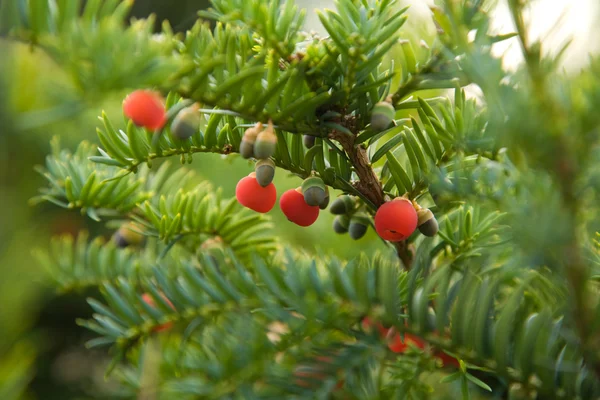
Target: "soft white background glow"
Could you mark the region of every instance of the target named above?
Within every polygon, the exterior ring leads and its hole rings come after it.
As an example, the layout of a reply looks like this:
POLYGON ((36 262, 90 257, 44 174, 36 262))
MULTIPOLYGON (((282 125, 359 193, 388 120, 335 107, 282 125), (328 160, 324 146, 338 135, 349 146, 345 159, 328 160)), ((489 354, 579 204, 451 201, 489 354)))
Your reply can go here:
MULTIPOLYGON (((587 54, 600 50, 600 27, 596 25, 600 18, 600 2, 596 0, 535 0, 531 2, 527 18, 530 23, 530 34, 532 39, 543 38, 543 51, 552 55, 566 40, 573 40, 563 60, 563 64, 566 69, 572 70, 579 67, 587 61, 587 54)), ((314 9, 319 8, 334 8, 333 0, 299 0, 299 5, 307 9, 307 28, 323 32, 314 9)), ((498 6, 493 15, 495 23, 493 29, 498 33, 505 33, 514 31, 512 21, 505 0, 499 0, 498 6)), ((507 67, 515 67, 522 59, 517 41, 513 39, 497 46, 496 51, 500 54, 505 54, 505 63, 507 67)), ((427 18, 428 7, 434 1, 424 0, 409 0, 405 3, 411 4, 411 14, 423 13, 422 17, 427 18)))

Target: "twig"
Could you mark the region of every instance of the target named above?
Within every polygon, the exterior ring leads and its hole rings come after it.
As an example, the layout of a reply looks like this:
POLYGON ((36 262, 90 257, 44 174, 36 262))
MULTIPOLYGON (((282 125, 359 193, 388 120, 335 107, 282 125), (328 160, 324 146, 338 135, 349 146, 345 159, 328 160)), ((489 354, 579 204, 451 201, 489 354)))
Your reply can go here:
MULTIPOLYGON (((359 180, 353 183, 353 187, 367 199, 377 208, 385 203, 384 193, 381 183, 371 165, 366 149, 361 146, 355 146, 356 134, 350 135, 334 130, 329 135, 330 138, 340 143, 348 157, 354 168, 359 180)), ((406 270, 410 270, 412 262, 412 256, 405 240, 394 244, 396 251, 406 270)))

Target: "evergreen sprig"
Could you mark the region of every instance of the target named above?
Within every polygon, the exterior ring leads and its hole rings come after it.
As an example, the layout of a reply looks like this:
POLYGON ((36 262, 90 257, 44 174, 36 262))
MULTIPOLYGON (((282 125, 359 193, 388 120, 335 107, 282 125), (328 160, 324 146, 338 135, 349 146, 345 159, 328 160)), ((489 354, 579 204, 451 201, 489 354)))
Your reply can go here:
POLYGON ((137 174, 118 174, 119 169, 114 166, 93 163, 95 148, 83 141, 74 154, 60 148, 57 140, 53 141, 54 155, 47 157, 47 169, 38 168, 51 184, 32 202, 48 201, 65 208, 77 209, 98 221, 103 217, 111 219, 131 218, 139 223, 144 235, 156 237, 170 247, 180 239, 186 248, 193 249, 209 239, 216 238, 219 243, 232 249, 241 260, 249 260, 252 253, 265 255, 277 249, 274 237, 268 233, 270 226, 268 218, 260 215, 251 215, 237 204, 235 199, 223 200, 220 190, 214 192, 211 186, 205 182, 193 186, 194 177, 192 172, 182 168, 170 174, 170 164, 164 164, 154 172, 144 166, 137 174))
POLYGON ((142 250, 121 250, 97 240, 60 238, 43 260, 63 290, 100 284, 105 302, 89 299, 95 317, 78 323, 100 335, 89 346, 110 345, 117 351, 112 366, 133 395, 149 391, 186 398, 266 398, 332 396, 372 399, 426 396, 430 387, 421 378, 440 369, 436 358, 442 350, 457 363, 441 383, 458 382, 464 399, 470 397, 470 385, 492 391, 489 375, 502 379, 501 387, 529 397, 591 399, 600 396, 600 349, 596 336, 598 325, 597 253, 589 244, 587 227, 597 223, 592 198, 597 188, 598 70, 598 60, 571 82, 556 73, 558 57, 543 56, 539 42, 530 42, 523 17, 524 2, 509 1, 526 64, 516 73, 508 72, 492 51, 492 44, 515 35, 492 33, 489 12, 492 1, 437 1, 431 12, 438 34, 421 59, 404 36, 405 11, 393 0, 337 0, 335 9, 318 12, 328 37, 300 32, 304 14, 292 1, 218 0, 202 16, 217 20, 214 28, 201 20, 183 36, 172 35, 166 24, 159 35, 150 34, 151 19, 125 24, 129 2, 89 0, 79 13, 79 2, 30 0, 3 7, 2 31, 40 46, 69 71, 80 89, 100 93, 127 87, 156 88, 167 94, 165 127, 151 132, 127 120, 123 132, 103 112, 96 147, 83 142, 74 154, 60 149, 56 141, 42 173, 50 185, 35 199, 82 211, 93 219, 133 220, 153 241, 142 250), (167 178, 168 165, 152 170, 158 159, 179 156, 183 165, 198 153, 239 153, 244 130, 258 122, 275 124, 277 147, 271 158, 275 165, 304 179, 316 175, 328 185, 354 197, 351 213, 366 211, 367 219, 392 198, 403 196, 434 213, 441 226, 435 238, 416 234, 393 245, 400 260, 365 254, 351 261, 306 257, 282 243, 270 233, 267 218, 249 214, 206 184, 196 181, 183 167, 167 178), (172 122, 182 109, 199 102, 201 123, 190 138, 181 140, 172 133, 172 122), (400 354, 387 346, 397 333, 423 341, 400 354), (142 376, 152 362, 142 356, 159 343, 166 360, 154 364, 155 377, 142 376), (392 113, 384 130, 369 122, 381 103, 392 113), (481 89, 483 101, 468 99, 462 87, 472 82, 481 89), (430 99, 422 90, 453 89, 430 99), (303 145, 302 133, 316 138, 311 149, 303 145), (398 48, 401 63, 388 58, 398 48))

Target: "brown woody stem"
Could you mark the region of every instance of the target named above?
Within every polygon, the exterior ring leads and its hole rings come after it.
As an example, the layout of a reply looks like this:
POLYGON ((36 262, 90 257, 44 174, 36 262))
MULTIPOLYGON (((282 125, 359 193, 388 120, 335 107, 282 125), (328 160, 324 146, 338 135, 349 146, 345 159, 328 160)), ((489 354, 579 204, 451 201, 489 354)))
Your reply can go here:
MULTIPOLYGON (((354 168, 359 180, 352 182, 353 187, 373 203, 377 208, 385 203, 384 193, 381 183, 371 165, 366 149, 362 145, 355 146, 356 136, 334 130, 329 135, 330 138, 339 142, 347 155, 354 168)), ((406 241, 393 243, 398 256, 402 262, 405 269, 410 271, 412 260, 412 255, 406 241)))

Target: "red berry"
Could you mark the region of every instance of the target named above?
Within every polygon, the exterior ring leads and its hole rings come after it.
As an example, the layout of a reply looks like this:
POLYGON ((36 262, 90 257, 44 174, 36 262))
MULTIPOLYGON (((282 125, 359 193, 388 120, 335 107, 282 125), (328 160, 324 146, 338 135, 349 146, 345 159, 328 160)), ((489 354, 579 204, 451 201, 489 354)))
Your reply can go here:
POLYGON ((280 207, 282 211, 290 221, 300 226, 305 227, 312 225, 317 220, 320 210, 319 206, 311 206, 307 204, 301 191, 294 189, 292 189, 285 192, 280 199, 280 207))
POLYGON ((460 368, 460 364, 458 360, 442 351, 439 351, 435 353, 435 357, 442 361, 442 365, 445 367, 452 366, 456 368, 460 368))
POLYGON ((399 353, 403 353, 409 348, 410 344, 412 344, 422 349, 425 347, 425 342, 420 338, 411 334, 405 333, 404 336, 404 341, 401 336, 400 333, 396 333, 395 335, 388 345, 388 347, 392 352, 399 353))
POLYGON ((417 223, 418 219, 417 214, 412 204, 409 200, 402 198, 398 198, 382 205, 377 211, 374 221, 375 227, 378 234, 383 239, 395 242, 407 239, 414 231, 417 227, 417 223))
POLYGON ((123 110, 125 115, 129 118, 137 125, 152 130, 156 130, 162 128, 167 121, 167 117, 165 107, 162 98, 160 94, 149 90, 137 90, 128 95, 123 102, 123 110))
MULTIPOLYGON (((146 293, 144 293, 143 295, 142 293, 142 298, 145 303, 154 308, 156 308, 156 305, 153 298, 152 298, 150 294, 146 293)), ((153 329, 153 331, 158 332, 169 330, 173 325, 172 321, 158 326, 153 329)), ((170 307, 174 309, 174 307, 172 303, 164 296, 162 296, 164 300, 168 303, 170 307)))
POLYGON ((267 213, 273 208, 276 202, 276 189, 273 183, 271 183, 264 187, 259 184, 254 173, 241 179, 236 186, 236 197, 239 203, 248 208, 261 213, 267 213))

